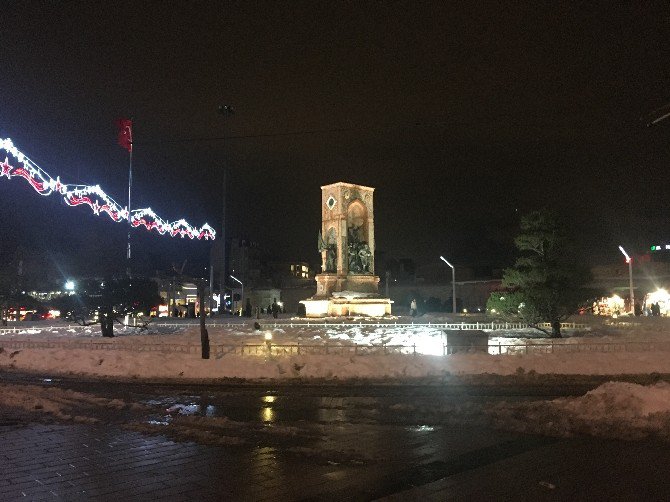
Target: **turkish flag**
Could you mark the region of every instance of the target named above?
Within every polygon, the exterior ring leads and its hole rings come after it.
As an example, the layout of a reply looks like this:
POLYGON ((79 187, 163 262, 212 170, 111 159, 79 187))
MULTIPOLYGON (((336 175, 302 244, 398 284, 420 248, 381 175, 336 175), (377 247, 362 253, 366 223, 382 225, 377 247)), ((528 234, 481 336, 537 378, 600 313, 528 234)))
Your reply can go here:
POLYGON ((122 119, 117 119, 116 124, 118 128, 118 144, 122 147, 132 153, 132 120, 128 119, 120 118, 122 119))

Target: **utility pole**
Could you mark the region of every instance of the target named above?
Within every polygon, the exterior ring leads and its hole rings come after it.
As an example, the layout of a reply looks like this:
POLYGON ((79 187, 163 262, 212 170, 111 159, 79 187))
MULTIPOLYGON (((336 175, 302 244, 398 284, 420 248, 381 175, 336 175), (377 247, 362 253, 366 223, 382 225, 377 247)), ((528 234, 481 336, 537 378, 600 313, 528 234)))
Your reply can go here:
MULTIPOLYGON (((222 247, 220 269, 220 300, 219 313, 222 314, 222 306, 225 306, 225 296, 227 275, 226 260, 226 205, 227 183, 227 168, 224 164, 223 168, 222 197, 222 221, 220 237, 222 247)), ((233 107, 229 105, 219 105, 218 110, 219 114, 225 117, 230 117, 234 115, 235 111, 233 107)))
POLYGON ((213 294, 214 272, 214 268, 213 264, 210 264, 209 271, 209 307, 210 317, 214 316, 213 315, 213 294))
POLYGON ((219 313, 221 314, 223 310, 221 306, 225 306, 225 302, 226 280, 227 278, 226 269, 226 200, 227 169, 225 165, 223 168, 222 197, 222 221, 220 237, 221 241, 221 254, 220 273, 220 302, 219 313))

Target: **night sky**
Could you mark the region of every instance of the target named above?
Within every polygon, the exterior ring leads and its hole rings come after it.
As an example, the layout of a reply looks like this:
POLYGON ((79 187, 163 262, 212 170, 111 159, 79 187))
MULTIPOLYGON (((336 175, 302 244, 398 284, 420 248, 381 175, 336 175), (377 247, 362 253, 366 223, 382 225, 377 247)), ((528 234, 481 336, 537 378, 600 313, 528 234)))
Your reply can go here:
MULTIPOLYGON (((116 144, 115 118, 134 117, 134 207, 151 207, 167 219, 186 218, 193 223, 220 226, 222 166, 228 166, 228 235, 253 239, 278 259, 305 259, 317 264, 316 238, 320 225, 320 186, 343 180, 375 187, 376 249, 426 265, 443 254, 462 264, 510 264, 512 239, 522 213, 544 206, 558 208, 573 222, 583 256, 592 263, 619 260, 618 243, 641 253, 649 244, 670 242, 669 203, 670 119, 647 128, 649 113, 670 103, 670 9, 666 2, 597 3, 529 2, 187 2, 70 2, 18 1, 3 2, 0 31, 0 136, 7 137, 49 173, 67 182, 98 183, 123 206, 127 196, 127 153, 116 144), (235 107, 234 117, 224 117, 216 111, 222 103, 235 107)), ((94 265, 123 257, 125 228, 85 209, 67 208, 56 196, 41 198, 23 182, 0 180, 0 216, 3 226, 2 252, 19 243, 48 249, 94 265)), ((138 237, 137 259, 158 268, 185 259, 204 264, 210 244, 146 235, 138 237)))

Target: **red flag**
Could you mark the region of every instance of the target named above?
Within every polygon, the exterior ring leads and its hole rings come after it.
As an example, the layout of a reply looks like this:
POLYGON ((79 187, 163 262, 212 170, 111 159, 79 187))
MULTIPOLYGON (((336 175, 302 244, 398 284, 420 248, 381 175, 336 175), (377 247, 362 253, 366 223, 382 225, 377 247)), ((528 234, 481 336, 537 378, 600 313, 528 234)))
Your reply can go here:
POLYGON ((132 151, 132 120, 128 119, 120 118, 116 122, 118 129, 118 144, 122 147, 130 152, 132 151))

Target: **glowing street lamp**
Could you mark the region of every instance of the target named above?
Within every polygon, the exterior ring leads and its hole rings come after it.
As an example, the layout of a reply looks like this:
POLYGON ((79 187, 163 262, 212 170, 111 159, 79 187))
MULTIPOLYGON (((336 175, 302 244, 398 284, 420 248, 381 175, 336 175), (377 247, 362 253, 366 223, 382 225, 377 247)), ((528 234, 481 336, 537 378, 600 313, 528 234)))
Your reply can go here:
POLYGON ((240 302, 242 302, 244 298, 244 286, 243 282, 231 274, 230 277, 241 285, 241 293, 240 302))
POLYGON ((633 280, 632 271, 632 259, 626 252, 620 244, 619 249, 621 251, 625 258, 629 268, 629 284, 630 306, 630 310, 634 315, 635 311, 633 280))
POLYGON ((452 306, 454 315, 455 315, 457 311, 456 300, 456 294, 455 271, 455 267, 450 263, 442 256, 440 256, 440 259, 446 263, 452 270, 452 306))
POLYGON ((75 287, 75 285, 74 281, 70 280, 66 281, 64 287, 67 291, 74 291, 75 287))

